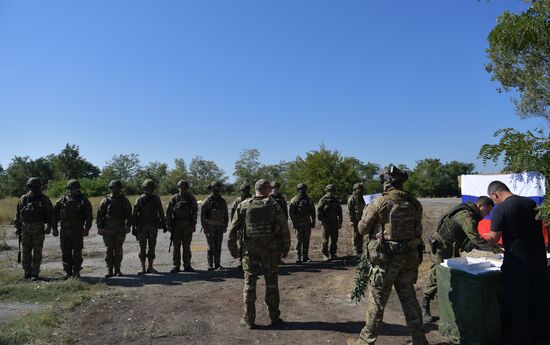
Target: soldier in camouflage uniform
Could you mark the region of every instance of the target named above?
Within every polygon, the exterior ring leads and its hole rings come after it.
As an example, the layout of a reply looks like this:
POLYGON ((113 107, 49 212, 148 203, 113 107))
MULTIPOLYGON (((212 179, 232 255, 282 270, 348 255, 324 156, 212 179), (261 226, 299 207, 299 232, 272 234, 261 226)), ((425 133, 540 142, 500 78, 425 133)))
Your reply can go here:
MULTIPOLYGON (((42 193, 42 184, 39 178, 34 177, 27 180, 27 187, 31 190, 19 199, 16 210, 16 215, 14 221, 17 235, 21 237, 22 251, 22 264, 24 271, 24 279, 38 280, 42 258, 42 252, 45 235, 50 233, 52 228, 52 212, 53 208, 50 199, 42 193)), ((54 230, 54 236, 57 236, 57 230, 54 230)))
MULTIPOLYGON (((247 183, 243 183, 245 184, 242 184, 239 190, 240 192, 240 196, 236 198, 232 205, 230 216, 231 221, 232 220, 234 215, 236 212, 238 205, 243 201, 253 196, 250 193, 250 185, 247 183)), ((237 229, 237 236, 239 240, 239 244, 241 248, 242 246, 242 229, 237 229)), ((240 266, 238 267, 242 267, 242 254, 239 258, 240 262, 240 266)))
POLYGON ((221 195, 221 183, 216 181, 211 183, 209 186, 211 193, 203 202, 201 208, 201 224, 207 239, 208 245, 207 257, 208 261, 208 270, 220 269, 222 268, 220 263, 221 257, 221 248, 223 240, 223 234, 226 232, 229 220, 229 212, 226 200, 221 195))
POLYGON ((138 197, 135 202, 133 210, 133 218, 135 230, 139 239, 140 251, 139 256, 141 264, 141 270, 138 274, 153 273, 158 273, 153 267, 157 237, 158 233, 158 229, 162 229, 165 234, 167 230, 166 227, 165 216, 161 200, 159 196, 153 193, 156 187, 155 182, 151 179, 146 179, 142 184, 145 193, 138 197), (147 270, 145 266, 146 257, 148 262, 147 270))
POLYGON ((63 268, 65 272, 65 279, 72 277, 80 278, 80 272, 82 263, 83 237, 88 236, 93 220, 93 213, 91 204, 87 198, 80 192, 80 183, 76 180, 70 180, 67 185, 68 193, 57 200, 54 207, 53 218, 53 227, 56 232, 59 222, 61 227, 60 238, 60 243, 62 254, 63 268))
POLYGON ((362 183, 356 183, 353 187, 353 194, 349 197, 347 205, 349 214, 350 221, 353 231, 353 239, 354 251, 355 255, 360 256, 363 251, 363 236, 359 232, 358 228, 358 224, 362 216, 365 206, 365 202, 363 197, 364 193, 364 187, 362 183))
POLYGON ((122 193, 122 183, 118 180, 113 180, 108 184, 111 192, 101 201, 97 212, 96 221, 99 235, 103 236, 103 240, 106 247, 106 261, 108 272, 105 276, 107 278, 111 277, 115 274, 122 277, 121 264, 123 257, 123 244, 125 240, 126 234, 130 232, 132 221, 132 207, 130 202, 122 193))
POLYGON ((340 201, 336 195, 336 189, 334 185, 330 184, 325 187, 326 194, 319 200, 317 208, 317 216, 319 221, 321 221, 323 228, 323 246, 322 250, 325 260, 329 260, 336 259, 337 247, 337 243, 339 234, 339 230, 342 226, 343 219, 342 216, 342 210, 340 201), (329 239, 330 241, 330 253, 329 250, 329 239))
POLYGON ((173 195, 169 201, 166 213, 167 228, 170 233, 173 240, 174 251, 173 252, 173 259, 174 267, 170 273, 180 272, 181 258, 181 251, 183 248, 183 264, 185 272, 195 272, 191 265, 191 245, 193 234, 196 229, 198 208, 196 199, 188 190, 190 184, 186 181, 180 180, 177 184, 179 192, 173 195))
POLYGON ((297 252, 297 263, 306 262, 310 261, 308 253, 309 253, 309 246, 311 231, 311 229, 315 227, 316 216, 315 205, 311 199, 307 194, 307 186, 303 183, 299 183, 297 186, 298 195, 292 198, 289 208, 289 214, 294 228, 296 232, 297 240, 296 248, 297 252))
POLYGON ((467 202, 454 207, 442 216, 435 231, 430 239, 431 255, 432 262, 428 282, 424 290, 424 297, 421 306, 423 313, 423 318, 425 322, 433 322, 430 310, 430 301, 435 298, 437 291, 437 284, 435 267, 446 259, 452 258, 460 256, 460 251, 468 252, 474 249, 490 251, 498 253, 503 251, 496 245, 491 244, 481 237, 478 231, 478 225, 481 220, 490 213, 494 205, 493 201, 488 196, 481 196, 473 203, 467 202))
POLYGON ((281 247, 285 258, 290 248, 290 235, 287 222, 281 208, 269 195, 271 188, 269 181, 261 179, 255 183, 255 196, 240 203, 231 224, 228 242, 229 251, 234 258, 239 257, 237 231, 244 228, 243 257, 244 283, 243 295, 244 303, 242 324, 252 329, 256 328, 255 317, 256 284, 259 276, 263 274, 266 282, 265 300, 268 308, 272 326, 280 325, 283 321, 280 317, 279 302, 278 277, 279 255, 281 247))
MULTIPOLYGON (((273 182, 272 185, 272 192, 270 193, 270 197, 272 197, 279 205, 283 211, 284 215, 288 222, 288 211, 287 202, 285 196, 281 193, 280 189, 281 185, 279 182, 273 182)), ((284 263, 281 256, 279 264, 283 265, 284 263)), ((281 255, 282 253, 282 248, 281 250, 281 255)))
POLYGON ((417 279, 419 266, 423 249, 422 232, 422 207, 418 200, 411 194, 402 190, 408 175, 394 166, 386 167, 380 177, 384 186, 383 195, 369 204, 359 224, 360 233, 368 236, 367 253, 372 271, 368 279, 367 286, 368 295, 367 300, 366 325, 362 330, 358 340, 349 339, 348 344, 370 345, 375 343, 377 338, 379 325, 383 318, 383 313, 393 285, 396 291, 402 306, 407 325, 411 328, 413 345, 427 345, 420 307, 415 294, 414 285, 417 279))

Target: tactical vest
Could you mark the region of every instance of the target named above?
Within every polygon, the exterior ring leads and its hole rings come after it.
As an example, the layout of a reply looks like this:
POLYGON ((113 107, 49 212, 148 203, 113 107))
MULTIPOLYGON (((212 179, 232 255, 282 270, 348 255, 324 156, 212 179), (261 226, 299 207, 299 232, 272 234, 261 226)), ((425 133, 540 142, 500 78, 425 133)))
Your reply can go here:
POLYGON ((254 198, 246 205, 245 226, 245 239, 274 238, 273 226, 274 224, 274 205, 266 203, 268 199, 258 199, 254 198))
POLYGON ((353 195, 352 197, 354 200, 355 201, 354 204, 355 205, 354 210, 352 210, 355 214, 356 215, 356 219, 359 220, 361 219, 363 211, 365 207, 365 203, 363 197, 361 196, 357 196, 353 195))
POLYGON ((139 209, 139 217, 138 221, 141 225, 148 224, 156 224, 158 220, 158 212, 157 203, 158 197, 155 195, 149 195, 145 194, 140 197, 137 206, 139 209))
POLYGON ((451 243, 462 243, 467 236, 464 232, 461 227, 458 223, 454 221, 453 216, 462 211, 467 211, 474 220, 478 220, 480 216, 470 207, 466 204, 459 204, 452 209, 440 219, 437 227, 436 231, 439 236, 444 242, 451 243))
POLYGON ((339 205, 340 207, 340 202, 337 197, 333 196, 329 196, 324 198, 324 200, 322 210, 325 222, 334 222, 338 221, 339 212, 338 209, 339 205))
POLYGON ((83 196, 80 195, 75 198, 64 196, 61 201, 61 207, 59 213, 60 220, 62 226, 77 226, 82 225, 85 221, 85 215, 86 201, 83 196))
POLYGON ((414 203, 406 198, 402 197, 393 197, 389 195, 384 195, 387 204, 386 209, 388 221, 383 226, 383 235, 386 240, 394 241, 411 240, 420 236, 418 228, 417 230, 418 211, 414 203))
POLYGON ((295 213, 294 217, 295 217, 298 224, 295 225, 305 225, 309 226, 311 222, 311 216, 312 216, 311 212, 313 204, 310 198, 306 196, 298 196, 295 202, 295 213))
POLYGON ((109 223, 114 224, 125 224, 126 218, 126 208, 125 197, 122 196, 114 198, 111 196, 106 196, 106 218, 109 223))
POLYGON ((174 206, 174 218, 181 221, 192 221, 192 214, 194 200, 193 202, 192 198, 188 195, 182 195, 184 196, 178 194, 176 197, 176 202, 174 206))
POLYGON ((35 196, 26 195, 23 199, 23 206, 20 211, 21 222, 28 223, 47 222, 47 212, 46 203, 44 199, 47 198, 43 195, 35 196))
POLYGON ((209 199, 209 207, 207 215, 208 223, 210 225, 220 225, 225 226, 225 219, 227 211, 219 198, 214 199, 209 199))

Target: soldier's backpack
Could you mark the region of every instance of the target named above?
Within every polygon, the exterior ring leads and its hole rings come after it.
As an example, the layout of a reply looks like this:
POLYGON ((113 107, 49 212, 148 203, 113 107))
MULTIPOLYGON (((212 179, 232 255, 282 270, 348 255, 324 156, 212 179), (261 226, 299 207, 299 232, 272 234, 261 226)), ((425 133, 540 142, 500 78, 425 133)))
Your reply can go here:
POLYGON ((410 200, 406 198, 393 198, 384 196, 387 200, 388 222, 384 227, 384 239, 396 241, 405 240, 411 240, 419 236, 419 229, 417 229, 418 211, 415 204, 410 200))

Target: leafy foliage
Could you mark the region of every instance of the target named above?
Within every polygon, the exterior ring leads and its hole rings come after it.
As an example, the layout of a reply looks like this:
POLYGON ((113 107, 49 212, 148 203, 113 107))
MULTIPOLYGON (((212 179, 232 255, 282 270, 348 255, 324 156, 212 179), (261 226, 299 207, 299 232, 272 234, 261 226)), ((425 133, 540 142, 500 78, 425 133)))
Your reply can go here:
POLYGON ((191 190, 196 194, 209 194, 208 185, 213 181, 218 181, 225 183, 228 179, 223 170, 217 166, 215 162, 203 159, 201 156, 196 156, 191 161, 189 165, 188 174, 191 190))
POLYGON ((444 164, 438 159, 429 158, 418 161, 414 171, 409 172, 410 176, 409 180, 405 184, 404 188, 418 196, 425 197, 439 197, 458 196, 460 193, 458 186, 458 176, 465 174, 471 174, 474 170, 474 165, 470 163, 465 163, 454 161, 444 164))
POLYGON ((50 159, 54 173, 55 179, 66 179, 89 178, 97 178, 100 173, 100 169, 86 160, 80 154, 79 146, 67 143, 64 149, 57 155, 53 155, 50 159))
POLYGON ((499 81, 504 91, 514 90, 519 93, 519 98, 514 100, 518 114, 523 117, 542 117, 550 122, 550 112, 549 108, 550 100, 550 22, 550 2, 546 0, 533 0, 528 10, 519 14, 504 12, 498 19, 497 24, 488 36, 489 44, 487 54, 491 62, 486 65, 486 69, 491 75, 493 80, 499 81))

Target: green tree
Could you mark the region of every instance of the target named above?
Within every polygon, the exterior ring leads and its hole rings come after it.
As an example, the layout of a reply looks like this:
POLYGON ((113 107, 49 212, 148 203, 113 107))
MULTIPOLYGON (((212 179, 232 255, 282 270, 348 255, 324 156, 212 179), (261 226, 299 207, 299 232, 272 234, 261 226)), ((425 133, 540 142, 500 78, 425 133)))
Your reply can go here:
POLYGON ((159 187, 166 178, 167 178, 168 174, 168 166, 166 163, 162 163, 157 161, 152 161, 154 162, 150 162, 145 166, 140 168, 135 177, 142 182, 146 179, 151 179, 155 181, 159 187))
POLYGON ((450 179, 445 170, 444 166, 439 159, 433 159, 429 158, 418 161, 416 166, 410 175, 409 179, 405 184, 405 189, 418 196, 427 197, 436 197, 447 196, 444 194, 447 189, 447 187, 450 183, 450 179))
POLYGON ((191 190, 196 194, 209 194, 208 185, 213 181, 218 181, 225 183, 228 179, 224 171, 217 166, 215 162, 203 159, 201 156, 196 156, 190 161, 188 172, 189 182, 191 186, 191 190))
POLYGON ((111 160, 107 162, 102 172, 102 176, 107 180, 118 179, 125 183, 136 177, 141 168, 140 163, 139 155, 133 153, 129 154, 122 154, 113 156, 111 160))
POLYGON ((7 180, 7 176, 6 172, 0 163, 0 198, 3 198, 8 195, 7 180))
POLYGON ((5 173, 6 175, 6 189, 9 195, 14 196, 20 196, 27 191, 26 183, 29 177, 39 177, 45 185, 54 178, 53 169, 51 162, 48 158, 42 157, 35 160, 30 159, 28 156, 20 157, 22 156, 15 156, 8 166, 5 173))
POLYGON ((51 156, 51 162, 54 172, 55 179, 70 179, 93 178, 97 178, 100 173, 100 169, 88 161, 80 155, 79 147, 76 145, 71 145, 67 143, 64 149, 59 154, 51 156))
POLYGON ((550 122, 550 113, 549 109, 550 95, 550 2, 546 0, 531 0, 529 8, 525 12, 517 14, 506 11, 498 18, 497 24, 488 36, 489 46, 487 53, 491 62, 486 65, 486 70, 491 74, 492 80, 497 80, 502 86, 499 92, 503 90, 507 92, 513 90, 519 94, 519 98, 514 99, 517 112, 521 117, 541 117, 550 122))
POLYGON ((475 167, 473 163, 465 163, 454 160, 449 162, 444 165, 444 169, 449 177, 449 183, 446 190, 444 194, 446 196, 460 196, 461 193, 459 188, 458 181, 458 177, 462 175, 469 174, 473 174, 475 171, 475 167))
POLYGON ((188 175, 186 163, 183 159, 175 159, 175 168, 169 171, 167 177, 161 182, 160 189, 160 193, 164 195, 169 194, 173 194, 177 192, 177 182, 180 180, 188 180, 188 175))
POLYGON ((242 151, 239 158, 235 163, 233 175, 237 177, 235 183, 237 186, 245 182, 252 184, 260 178, 260 169, 263 167, 259 159, 260 157, 260 152, 256 149, 247 149, 242 151))

